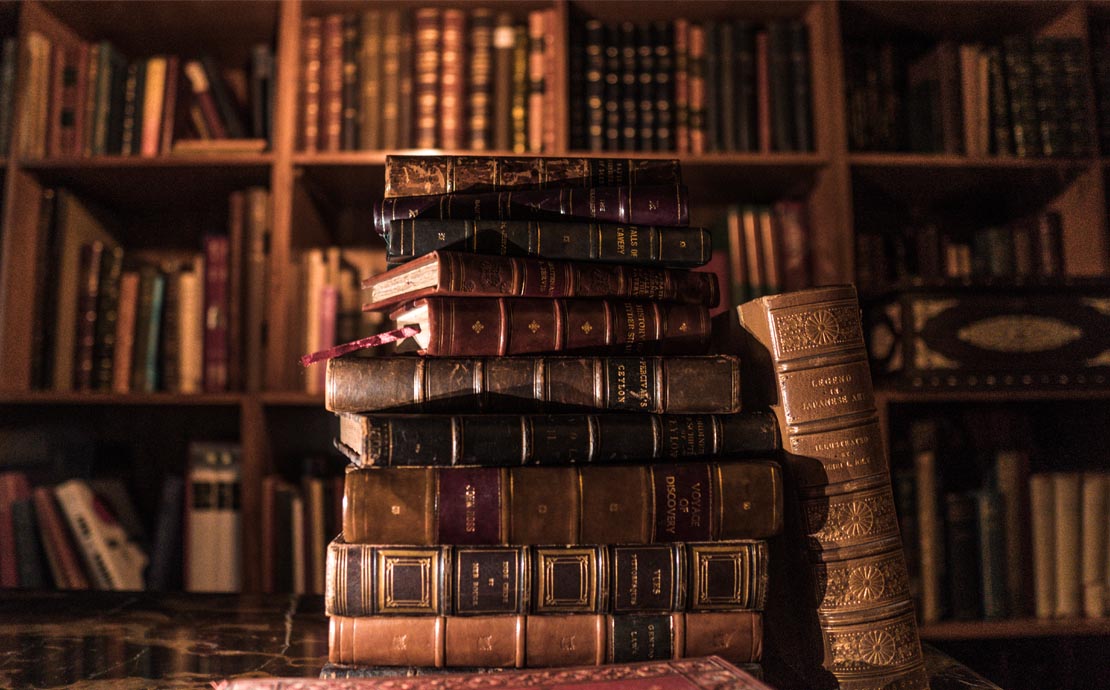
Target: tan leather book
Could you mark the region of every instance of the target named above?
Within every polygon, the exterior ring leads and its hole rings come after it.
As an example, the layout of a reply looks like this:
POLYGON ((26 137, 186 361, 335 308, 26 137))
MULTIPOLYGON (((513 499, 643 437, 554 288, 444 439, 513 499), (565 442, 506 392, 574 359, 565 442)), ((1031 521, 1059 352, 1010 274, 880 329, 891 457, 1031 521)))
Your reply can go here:
POLYGON ((1073 618, 1082 615, 1081 558, 1081 491, 1082 475, 1077 472, 1061 472, 1053 474, 1055 518, 1054 550, 1056 593, 1054 613, 1055 618, 1073 618))
POLYGON ((300 70, 301 109, 300 150, 307 152, 316 152, 320 147, 320 127, 322 119, 321 100, 321 80, 323 49, 323 23, 320 17, 307 17, 303 20, 301 32, 302 51, 300 70))
POLYGON ((1054 617, 1056 585, 1055 550, 1054 546, 1056 533, 1055 525, 1054 488, 1053 476, 1049 474, 1033 474, 1029 479, 1030 517, 1031 524, 1034 591, 1034 613, 1037 618, 1050 618, 1054 617))
POLYGON ((350 469, 346 474, 343 531, 346 542, 371 544, 520 544, 647 543, 760 539, 776 535, 782 527, 782 479, 779 464, 769 461, 695 462, 624 467, 418 468, 414 467, 350 469))
POLYGON ((1106 590, 1107 542, 1108 536, 1106 526, 1110 520, 1107 508, 1108 486, 1108 475, 1100 472, 1085 472, 1082 476, 1082 502, 1081 511, 1082 547, 1081 551, 1082 563, 1082 599, 1084 616, 1091 618, 1098 618, 1106 615, 1106 590))
POLYGON ((464 75, 469 57, 466 53, 466 36, 467 18, 464 10, 453 8, 443 9, 439 49, 439 75, 438 125, 439 147, 446 149, 458 149, 463 147, 465 124, 467 80, 464 75))
POLYGON ((825 686, 831 673, 840 688, 924 687, 924 668, 895 511, 885 446, 881 437, 855 287, 841 285, 774 295, 747 302, 738 308, 747 368, 744 404, 769 405, 777 417, 785 451, 784 475, 795 489, 787 504, 786 545, 806 544, 808 553, 784 546, 771 555, 771 566, 788 588, 771 598, 767 613, 774 636, 766 641, 771 649, 790 650, 793 674, 825 686), (806 606, 802 585, 812 587, 806 606))
POLYGON ((386 666, 458 666, 539 667, 620 663, 714 655, 733 663, 747 663, 762 659, 763 616, 754 610, 717 613, 680 613, 632 616, 588 614, 457 617, 450 616, 366 617, 330 616, 329 621, 329 662, 334 663, 386 666))

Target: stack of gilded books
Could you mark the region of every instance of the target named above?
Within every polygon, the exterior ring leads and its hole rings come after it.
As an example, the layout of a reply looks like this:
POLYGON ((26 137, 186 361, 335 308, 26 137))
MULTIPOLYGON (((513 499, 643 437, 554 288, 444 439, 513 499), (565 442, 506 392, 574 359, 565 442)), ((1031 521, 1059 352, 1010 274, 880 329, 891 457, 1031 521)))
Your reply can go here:
POLYGON ((740 412, 739 358, 708 354, 711 308, 720 298, 715 275, 690 270, 711 258, 708 232, 688 226, 686 193, 677 160, 391 156, 386 161, 386 197, 375 210, 376 228, 386 239, 392 269, 364 283, 368 310, 387 310, 398 328, 408 327, 412 352, 380 357, 344 356, 327 363, 326 405, 341 418, 338 445, 352 460, 344 481, 343 534, 328 546, 325 609, 330 618, 330 673, 365 673, 368 667, 529 667, 608 663, 714 655, 744 666, 760 662, 768 569, 767 540, 782 530, 783 491, 776 422, 768 412, 740 412))

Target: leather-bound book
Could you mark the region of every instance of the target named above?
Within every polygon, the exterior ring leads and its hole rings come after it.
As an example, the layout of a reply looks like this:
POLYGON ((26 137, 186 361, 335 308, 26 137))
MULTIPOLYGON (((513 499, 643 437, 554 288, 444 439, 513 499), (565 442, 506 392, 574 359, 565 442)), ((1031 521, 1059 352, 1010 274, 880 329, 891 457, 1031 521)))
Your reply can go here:
POLYGON ((469 35, 468 76, 466 86, 466 101, 464 111, 466 115, 466 141, 469 149, 479 151, 491 149, 493 116, 492 110, 493 88, 493 44, 494 16, 492 11, 487 8, 476 8, 471 12, 469 35))
POLYGON ((687 658, 670 661, 655 661, 606 666, 602 668, 573 668, 488 672, 489 666, 463 673, 459 668, 449 674, 433 667, 404 666, 372 669, 365 666, 326 664, 319 679, 297 678, 254 678, 223 681, 216 685, 217 690, 333 690, 339 687, 355 690, 386 690, 398 686, 398 676, 432 675, 415 685, 426 682, 444 690, 463 690, 479 685, 495 690, 503 689, 532 688, 539 690, 557 690, 565 686, 576 688, 595 688, 603 686, 612 690, 635 690, 648 684, 659 690, 772 690, 749 673, 755 668, 750 664, 741 664, 739 668, 716 656, 701 658, 687 658))
POLYGON ((527 70, 528 77, 527 114, 526 118, 527 126, 527 150, 533 152, 543 151, 544 129, 545 90, 553 85, 546 84, 545 55, 545 17, 543 9, 529 10, 527 22, 528 47, 527 70))
MULTIPOLYGON (((383 9, 380 42, 380 97, 374 110, 381 111, 373 114, 366 111, 366 93, 369 86, 364 76, 362 81, 363 105, 360 139, 363 147, 374 150, 386 147, 404 146, 408 143, 400 138, 401 84, 402 76, 399 70, 402 58, 399 54, 402 40, 402 15, 407 16, 407 12, 397 7, 383 9), (375 122, 375 118, 380 118, 380 122, 375 122)), ((370 79, 375 75, 372 58, 367 55, 374 50, 372 34, 367 33, 367 21, 374 23, 366 17, 376 10, 368 10, 363 16, 363 61, 370 79)))
POLYGON ((466 81, 464 77, 466 28, 466 15, 461 9, 447 8, 442 11, 441 19, 442 23, 438 50, 439 58, 438 78, 439 82, 437 108, 438 146, 447 149, 457 149, 462 147, 465 124, 466 102, 466 81))
POLYGON ((944 495, 945 507, 945 546, 948 578, 946 582, 951 614, 953 619, 974 620, 982 617, 982 596, 977 504, 974 493, 948 492, 944 495))
POLYGON ((519 156, 479 156, 387 155, 385 167, 385 198, 544 189, 680 185, 682 181, 680 163, 675 159, 649 159, 519 156))
POLYGON ((512 71, 511 116, 512 135, 511 140, 511 150, 515 153, 523 153, 529 150, 528 142, 529 138, 529 91, 530 87, 529 72, 530 41, 527 24, 522 23, 513 25, 512 71))
POLYGON ((689 47, 690 26, 688 20, 679 17, 673 23, 674 81, 674 150, 681 154, 688 153, 690 148, 690 70, 689 47))
POLYGON ((414 80, 415 116, 415 147, 420 148, 434 148, 438 146, 439 92, 441 62, 439 54, 442 25, 441 10, 437 8, 424 7, 416 10, 414 17, 414 37, 415 59, 413 76, 414 80))
MULTIPOLYGON (((397 117, 396 70, 397 55, 387 56, 385 52, 386 32, 382 9, 371 8, 364 11, 358 19, 359 25, 357 60, 357 88, 358 148, 365 150, 382 150, 383 123, 387 112, 394 121, 397 117), (392 60, 392 94, 387 93, 385 86, 384 63, 387 59, 392 60)), ((398 36, 392 36, 390 50, 397 51, 398 36)), ((393 30, 399 30, 399 26, 394 23, 393 30)), ((387 11, 398 12, 396 9, 387 11)))
POLYGON ((654 56, 652 79, 652 103, 655 113, 655 130, 654 135, 655 151, 671 151, 675 149, 674 134, 674 112, 673 108, 674 94, 674 33, 672 23, 665 21, 656 21, 651 24, 651 43, 654 56))
POLYGON ((338 537, 327 546, 325 613, 340 616, 369 616, 541 614, 603 613, 622 614, 749 610, 762 610, 767 587, 767 547, 764 541, 750 540, 714 543, 675 543, 648 545, 516 546, 382 546, 349 543, 338 537))
POLYGON ((695 268, 708 262, 712 253, 711 237, 708 229, 693 227, 680 228, 567 221, 502 221, 418 219, 389 221, 384 235, 389 263, 401 263, 439 249, 497 256, 531 256, 550 259, 566 259, 695 268))
POLYGON ((337 446, 356 466, 491 466, 593 464, 730 457, 765 456, 779 449, 777 426, 768 412, 752 412, 732 415, 657 415, 645 413, 527 415, 511 414, 453 415, 405 414, 340 414, 337 446))
POLYGON ((341 108, 340 149, 345 150, 355 150, 359 148, 359 108, 360 102, 358 60, 361 47, 359 39, 359 18, 354 15, 346 15, 342 17, 341 32, 341 108))
POLYGON ((565 188, 473 193, 464 193, 388 198, 374 204, 374 227, 379 235, 384 235, 388 222, 409 218, 492 220, 592 220, 600 222, 668 226, 688 226, 688 189, 681 185, 627 185, 599 187, 585 189, 565 188))
POLYGON ((420 353, 435 357, 520 355, 563 352, 576 353, 694 355, 706 352, 711 331, 708 307, 699 305, 667 304, 658 302, 576 298, 510 298, 426 297, 402 304, 389 314, 398 327, 417 325, 421 330, 412 337, 420 353))
POLYGON ((539 667, 633 662, 664 658, 669 659, 713 654, 736 664, 760 660, 762 653, 762 615, 753 611, 635 615, 572 614, 560 615, 510 615, 471 617, 444 616, 398 617, 329 617, 329 661, 333 663, 412 666, 454 666, 539 667))
POLYGON ((707 53, 706 28, 700 24, 690 24, 688 31, 687 58, 688 101, 687 112, 687 122, 689 142, 688 152, 695 155, 704 154, 707 150, 707 71, 708 57, 707 53))
POLYGON ((498 151, 512 151, 513 79, 513 63, 514 31, 512 14, 500 10, 496 16, 496 23, 492 36, 493 58, 491 127, 492 131, 491 148, 498 151))
POLYGON ((736 105, 736 117, 734 121, 736 151, 749 152, 757 150, 758 146, 757 119, 755 27, 748 21, 738 20, 735 24, 736 53, 731 58, 735 60, 734 70, 736 105))
POLYGON ((342 147, 343 94, 343 14, 329 14, 323 18, 321 58, 320 97, 320 149, 326 151, 338 151, 342 147))
POLYGON ((105 247, 100 266, 100 288, 97 298, 92 387, 98 390, 111 390, 114 359, 114 352, 117 345, 117 324, 119 315, 120 283, 123 261, 123 248, 118 247, 105 247))
POLYGON ((98 305, 101 288, 101 277, 106 249, 105 243, 98 240, 82 246, 80 258, 80 289, 78 301, 78 310, 74 317, 77 321, 74 378, 73 385, 75 390, 92 390, 94 382, 95 350, 98 314, 98 305))
POLYGON ((584 263, 436 251, 363 281, 362 287, 369 299, 363 310, 380 310, 402 302, 426 296, 514 297, 626 298, 714 306, 720 301, 716 275, 675 269, 603 263, 584 263))
POLYGON ((322 119, 321 100, 321 75, 323 52, 323 23, 320 17, 307 17, 302 21, 301 36, 302 50, 300 72, 301 107, 300 150, 307 152, 316 152, 320 147, 320 127, 322 119))
POLYGON ((897 522, 885 448, 879 424, 855 289, 848 284, 762 297, 738 307, 746 354, 745 404, 770 406, 778 419, 784 450, 785 475, 794 488, 786 509, 787 533, 801 548, 783 548, 771 555, 772 579, 786 584, 769 603, 790 602, 790 606, 768 608, 769 649, 781 649, 777 673, 787 687, 832 688, 925 688, 927 684, 897 522), (808 580, 812 590, 808 597, 799 588, 808 580))
POLYGON ((343 537, 351 543, 428 545, 433 544, 632 544, 766 538, 778 534, 782 524, 782 475, 778 464, 768 461, 720 462, 642 465, 488 468, 351 468, 346 475, 343 514, 343 537))
MULTIPOLYGON (((204 278, 203 295, 204 305, 203 332, 203 358, 204 364, 203 383, 205 392, 222 392, 228 390, 230 357, 229 352, 229 339, 230 275, 231 269, 229 257, 230 245, 228 236, 209 235, 204 238, 204 278)), ((238 273, 239 266, 233 268, 238 273)))
POLYGON ((740 411, 740 388, 739 359, 731 356, 655 357, 568 357, 434 358, 401 356, 377 358, 341 357, 327 361, 325 406, 332 412, 354 412, 406 410, 473 412, 481 411, 584 410, 636 411, 662 413, 732 413, 740 411))

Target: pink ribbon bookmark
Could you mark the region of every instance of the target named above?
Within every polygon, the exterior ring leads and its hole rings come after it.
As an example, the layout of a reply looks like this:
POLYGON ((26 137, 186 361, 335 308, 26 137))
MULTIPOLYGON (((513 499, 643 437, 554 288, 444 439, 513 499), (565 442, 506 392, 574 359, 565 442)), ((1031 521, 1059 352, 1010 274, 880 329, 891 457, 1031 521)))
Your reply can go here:
POLYGON ((306 367, 314 363, 366 348, 375 347, 410 337, 420 332, 419 326, 413 325, 408 325, 401 328, 378 334, 309 354, 304 355, 300 357, 300 363, 306 367))

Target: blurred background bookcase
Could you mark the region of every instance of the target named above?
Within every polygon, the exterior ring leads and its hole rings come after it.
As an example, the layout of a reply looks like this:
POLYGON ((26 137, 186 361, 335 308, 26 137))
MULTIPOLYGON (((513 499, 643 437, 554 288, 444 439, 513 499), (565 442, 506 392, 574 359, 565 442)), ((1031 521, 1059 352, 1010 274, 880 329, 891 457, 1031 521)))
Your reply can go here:
MULTIPOLYGON (((79 430, 96 442, 96 468, 123 475, 145 521, 154 523, 162 475, 184 473, 191 441, 232 442, 241 446, 242 588, 254 592, 271 587, 264 556, 264 478, 279 473, 296 483, 308 458, 328 455, 333 424, 295 359, 305 350, 300 292, 305 254, 323 246, 353 251, 382 249, 371 229, 371 205, 382 196, 385 154, 414 147, 386 141, 372 149, 340 150, 304 146, 304 74, 313 24, 326 33, 330 17, 393 7, 411 14, 423 7, 472 11, 474 3, 252 2, 25 2, 0 2, 0 37, 17 36, 19 62, 6 157, 0 159, 3 200, 0 255, 0 432, 28 426, 79 430), (232 387, 220 392, 99 392, 60 390, 35 385, 31 364, 35 347, 35 286, 76 279, 41 261, 43 190, 61 190, 92 206, 128 254, 163 261, 202 251, 205 235, 228 231, 246 255, 251 239, 229 196, 257 188, 268 190, 262 273, 232 268, 241 285, 238 315, 260 308, 260 339, 242 338, 232 387), (32 32, 59 46, 108 41, 131 60, 153 55, 208 56, 238 94, 251 101, 251 45, 270 46, 273 62, 263 147, 252 151, 187 153, 164 146, 151 155, 28 155, 18 146, 29 116, 25 46, 32 32), (266 283, 252 298, 247 278, 260 275, 266 283)), ((615 27, 632 16, 641 22, 746 20, 756 27, 794 21, 805 28, 811 149, 762 148, 680 153, 695 223, 714 225, 730 205, 801 201, 807 215, 809 283, 857 282, 865 304, 925 285, 969 293, 1039 284, 1041 276, 947 270, 943 254, 951 244, 977 248, 981 227, 1008 228, 1049 215, 1059 238, 1058 264, 1047 282, 1103 287, 1110 273, 1106 178, 1110 164, 1100 131, 1102 37, 1110 23, 1110 4, 1095 2, 610 2, 573 1, 479 3, 524 25, 536 9, 547 9, 548 89, 553 115, 546 145, 526 153, 610 155, 571 147, 582 101, 571 95, 583 67, 580 29, 587 18, 615 27), (1010 37, 1060 40, 1059 60, 1079 57, 1081 110, 1062 110, 1055 125, 1081 118, 1068 141, 1074 148, 999 153, 991 124, 968 124, 990 116, 991 98, 952 101, 951 83, 960 88, 960 45, 997 46, 1010 37), (899 263, 924 226, 965 233, 942 247, 933 276, 899 263)), ((879 405, 890 438, 893 468, 913 468, 910 429, 919 418, 1003 413, 1064 434, 1110 414, 1110 385, 1028 387, 1003 390, 913 389, 878 379, 879 405)), ((1110 632, 1106 619, 943 620, 922 626, 923 637, 944 643, 973 666, 1003 680, 1023 659, 1009 639, 1020 638, 1043 652, 1044 637, 1059 639, 1063 655, 1081 658, 1087 645, 1104 652, 1110 632)), ((1033 435, 1029 461, 1034 471, 1110 469, 1105 432, 1079 434, 1060 454, 1048 445, 1049 432, 1033 435)), ((986 456, 999 449, 982 438, 963 447, 986 456)), ((187 139, 189 113, 181 112, 173 138, 187 139)), ((966 452, 943 456, 939 463, 968 464, 966 452)), ((627 154, 674 158, 672 149, 627 154)))

